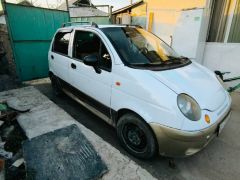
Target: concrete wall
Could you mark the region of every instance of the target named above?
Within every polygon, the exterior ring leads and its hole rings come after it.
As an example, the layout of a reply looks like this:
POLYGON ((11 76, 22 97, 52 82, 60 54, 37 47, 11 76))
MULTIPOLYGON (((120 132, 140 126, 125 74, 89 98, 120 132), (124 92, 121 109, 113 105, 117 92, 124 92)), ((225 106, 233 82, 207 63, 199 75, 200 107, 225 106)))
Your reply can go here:
POLYGON ((108 13, 101 11, 98 9, 86 7, 70 7, 69 9, 70 17, 90 17, 97 16, 101 17, 104 16, 108 17, 109 15, 108 13))
MULTIPOLYGON (((203 65, 214 71, 214 70, 229 71, 232 73, 228 75, 225 77, 240 76, 240 43, 206 43, 203 61, 203 65)), ((235 81, 236 82, 226 83, 230 86, 234 85, 238 82, 240 83, 240 81, 235 81)))
POLYGON ((0 17, 0 24, 6 24, 5 17, 6 16, 2 15, 0 17))

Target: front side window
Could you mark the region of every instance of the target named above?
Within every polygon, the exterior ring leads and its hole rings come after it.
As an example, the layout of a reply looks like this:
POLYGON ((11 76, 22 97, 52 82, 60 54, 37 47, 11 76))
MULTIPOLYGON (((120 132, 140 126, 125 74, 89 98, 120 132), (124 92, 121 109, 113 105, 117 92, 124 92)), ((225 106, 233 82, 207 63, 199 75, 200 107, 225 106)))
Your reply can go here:
POLYGON ((70 34, 72 33, 68 32, 58 32, 55 37, 53 45, 53 52, 59 53, 64 55, 68 55, 68 45, 69 47, 70 34))
POLYGON ((150 68, 152 67, 156 69, 166 69, 174 67, 178 67, 189 63, 191 61, 186 58, 180 57, 176 52, 160 39, 154 35, 148 32, 141 28, 129 27, 109 27, 107 28, 102 28, 102 30, 109 39, 115 48, 121 58, 125 64, 136 67, 146 68, 150 68))
POLYGON ((85 57, 89 55, 95 55, 98 57, 99 63, 99 67, 102 69, 109 71, 111 70, 111 66, 112 66, 111 62, 111 58, 109 53, 108 52, 106 47, 99 37, 95 34, 91 32, 83 31, 76 31, 74 39, 73 52, 73 57, 79 60, 83 60, 84 58, 85 57))

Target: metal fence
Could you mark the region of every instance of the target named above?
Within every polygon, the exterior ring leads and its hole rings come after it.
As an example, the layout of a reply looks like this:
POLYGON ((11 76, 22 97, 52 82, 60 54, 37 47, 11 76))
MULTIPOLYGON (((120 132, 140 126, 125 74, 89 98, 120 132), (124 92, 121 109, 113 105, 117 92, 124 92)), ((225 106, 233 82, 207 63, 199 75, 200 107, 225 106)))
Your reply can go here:
POLYGON ((8 3, 5 3, 6 17, 8 28, 12 46, 14 58, 16 65, 17 73, 19 77, 22 81, 26 80, 30 80, 34 79, 41 78, 48 76, 48 62, 47 57, 50 43, 53 36, 56 30, 61 27, 62 23, 69 21, 69 14, 67 11, 53 10, 43 8, 27 6, 8 3))

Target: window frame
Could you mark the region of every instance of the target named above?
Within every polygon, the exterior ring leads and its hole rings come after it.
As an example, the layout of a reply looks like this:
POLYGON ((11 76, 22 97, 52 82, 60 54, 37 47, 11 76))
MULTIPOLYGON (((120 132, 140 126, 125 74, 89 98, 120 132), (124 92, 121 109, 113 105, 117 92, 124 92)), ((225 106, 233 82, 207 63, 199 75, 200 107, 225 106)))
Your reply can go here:
POLYGON ((52 42, 51 51, 51 52, 67 57, 71 57, 69 56, 71 45, 72 45, 71 41, 72 37, 73 29, 68 29, 70 30, 60 30, 55 33, 57 34, 55 34, 52 42), (56 38, 56 37, 58 33, 67 33, 65 34, 69 33, 70 34, 69 41, 68 45, 67 54, 65 54, 58 52, 54 50, 54 46, 56 38))
POLYGON ((235 11, 237 7, 239 0, 229 0, 229 7, 225 8, 226 13, 227 11, 228 16, 225 23, 224 28, 224 34, 222 39, 221 40, 221 41, 214 39, 216 40, 210 41, 209 39, 210 33, 210 29, 212 24, 213 18, 213 12, 215 8, 215 4, 217 0, 215 0, 211 2, 208 7, 209 7, 211 12, 209 16, 208 31, 207 29, 206 42, 209 43, 240 43, 238 42, 232 42, 230 41, 235 41, 231 39, 231 31, 234 21, 234 17, 235 11))
POLYGON ((99 67, 100 69, 108 72, 112 72, 112 68, 114 63, 112 62, 114 62, 112 53, 110 49, 107 45, 107 44, 104 40, 99 33, 91 29, 75 29, 73 33, 73 35, 71 41, 72 42, 71 47, 71 53, 70 51, 71 57, 72 59, 80 62, 83 63, 83 59, 79 59, 75 57, 74 56, 74 46, 76 34, 78 31, 87 32, 95 34, 100 40, 103 45, 104 43, 104 45, 110 56, 111 60, 111 69, 99 67))

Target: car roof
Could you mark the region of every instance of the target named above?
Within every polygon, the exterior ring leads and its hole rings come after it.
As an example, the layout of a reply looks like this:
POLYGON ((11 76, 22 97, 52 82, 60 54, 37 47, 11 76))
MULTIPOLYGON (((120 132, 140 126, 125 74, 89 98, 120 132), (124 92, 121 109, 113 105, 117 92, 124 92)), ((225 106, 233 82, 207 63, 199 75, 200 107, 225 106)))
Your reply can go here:
POLYGON ((99 29, 100 27, 100 29, 105 28, 107 28, 112 27, 110 28, 117 27, 128 27, 126 26, 133 27, 141 27, 137 25, 130 25, 116 24, 102 25, 98 25, 94 23, 95 24, 78 24, 78 22, 73 22, 69 23, 65 23, 63 26, 65 27, 59 28, 59 30, 67 30, 71 29, 84 28, 88 28, 90 27, 99 29), (71 24, 67 26, 64 26, 68 24, 71 24))

